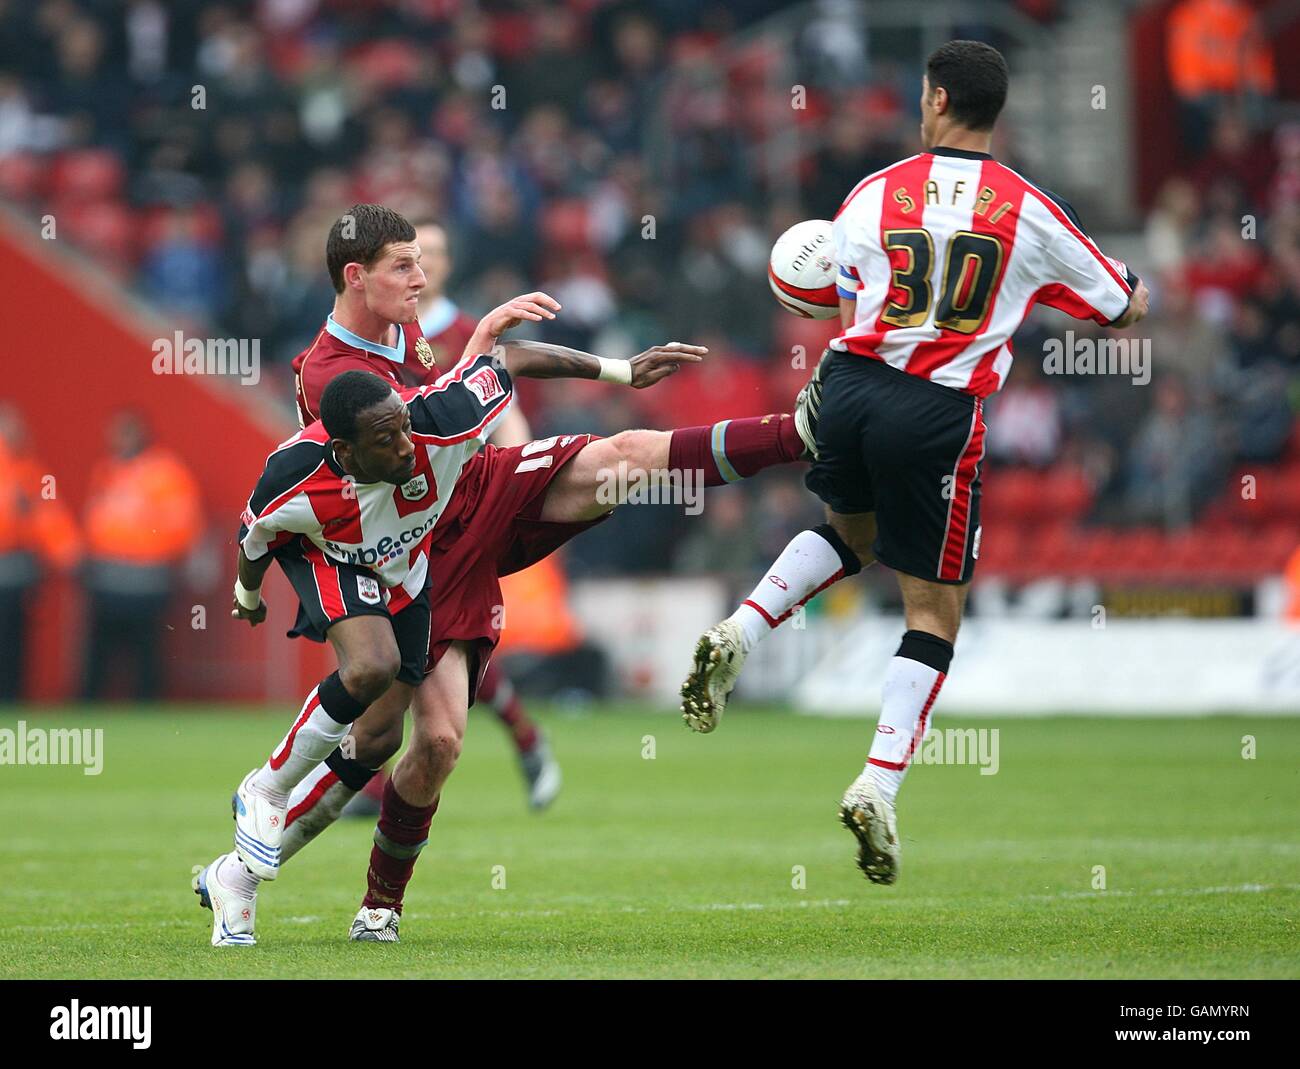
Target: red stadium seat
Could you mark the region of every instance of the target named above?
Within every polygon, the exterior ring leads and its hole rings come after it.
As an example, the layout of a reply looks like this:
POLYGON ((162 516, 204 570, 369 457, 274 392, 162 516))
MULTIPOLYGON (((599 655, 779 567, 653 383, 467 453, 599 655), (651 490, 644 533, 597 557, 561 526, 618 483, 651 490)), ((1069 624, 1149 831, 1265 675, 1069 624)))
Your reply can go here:
MULTIPOLYGON (((148 208, 138 216, 141 251, 153 248, 167 237, 171 221, 176 213, 171 207, 148 208)), ((202 204, 191 207, 195 240, 205 245, 217 245, 221 239, 222 225, 219 211, 212 204, 202 204)))
POLYGON ((56 160, 51 173, 51 196, 66 201, 77 199, 85 201, 114 199, 121 194, 124 184, 124 166, 116 154, 104 149, 80 149, 64 153, 56 160))
POLYGON ((55 217, 58 237, 89 253, 109 272, 120 278, 125 278, 130 275, 135 259, 135 227, 131 212, 118 201, 105 201, 86 203, 74 201, 69 203, 57 202, 52 206, 52 213, 55 217))
POLYGON ((46 165, 44 160, 34 154, 16 154, 0 157, 0 196, 13 201, 25 201, 38 199, 43 193, 46 179, 46 165))
POLYGON ((415 45, 404 40, 386 39, 365 45, 349 53, 347 62, 350 70, 358 79, 372 86, 382 89, 392 89, 412 84, 419 76, 424 61, 415 45))
POLYGON ((1255 545, 1256 561, 1263 572, 1273 573, 1283 571, 1290 557, 1300 545, 1300 527, 1292 524, 1280 524, 1269 528, 1264 532, 1263 536, 1255 545))
POLYGON ((1076 469, 1063 466, 1051 470, 1044 478, 1043 493, 1053 518, 1074 521, 1088 511, 1092 502, 1092 489, 1086 477, 1076 469))

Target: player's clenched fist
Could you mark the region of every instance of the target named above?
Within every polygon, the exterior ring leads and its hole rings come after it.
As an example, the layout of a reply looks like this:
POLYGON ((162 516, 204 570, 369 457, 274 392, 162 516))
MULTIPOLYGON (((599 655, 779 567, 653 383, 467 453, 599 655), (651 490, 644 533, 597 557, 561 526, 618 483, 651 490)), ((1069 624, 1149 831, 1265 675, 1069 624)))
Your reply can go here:
POLYGON ((267 613, 267 607, 265 602, 260 600, 255 609, 249 609, 243 606, 236 597, 232 602, 233 607, 231 614, 233 618, 247 620, 253 628, 265 621, 267 613))
POLYGON ((561 309, 559 302, 545 293, 539 291, 519 296, 513 299, 487 313, 480 322, 480 328, 485 328, 492 337, 496 337, 517 326, 523 321, 542 321, 556 318, 555 313, 561 309))
POLYGON ((634 357, 629 361, 632 373, 631 386, 638 389, 647 387, 676 372, 683 363, 701 362, 708 352, 707 348, 674 341, 666 345, 656 346, 634 357))

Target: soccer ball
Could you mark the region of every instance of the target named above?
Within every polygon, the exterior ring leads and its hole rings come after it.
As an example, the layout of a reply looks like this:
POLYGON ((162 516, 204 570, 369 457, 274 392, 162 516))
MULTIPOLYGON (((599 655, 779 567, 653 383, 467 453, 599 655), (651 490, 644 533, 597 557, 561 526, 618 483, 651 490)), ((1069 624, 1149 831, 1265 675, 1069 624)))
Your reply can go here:
POLYGON ((832 222, 825 220, 808 220, 794 225, 779 237, 773 247, 769 261, 768 278, 771 290, 783 308, 804 318, 830 319, 839 315, 839 299, 835 282, 838 269, 830 258, 832 222))

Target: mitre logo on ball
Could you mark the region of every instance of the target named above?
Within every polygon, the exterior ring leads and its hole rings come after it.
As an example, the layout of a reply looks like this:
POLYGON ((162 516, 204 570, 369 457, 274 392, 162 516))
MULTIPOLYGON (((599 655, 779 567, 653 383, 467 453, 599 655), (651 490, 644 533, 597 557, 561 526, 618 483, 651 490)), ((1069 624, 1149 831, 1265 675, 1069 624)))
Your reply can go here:
POLYGON ((804 318, 831 319, 839 314, 839 299, 836 283, 837 269, 831 257, 831 222, 826 220, 809 220, 794 225, 778 238, 771 252, 768 274, 769 286, 783 308, 804 318))

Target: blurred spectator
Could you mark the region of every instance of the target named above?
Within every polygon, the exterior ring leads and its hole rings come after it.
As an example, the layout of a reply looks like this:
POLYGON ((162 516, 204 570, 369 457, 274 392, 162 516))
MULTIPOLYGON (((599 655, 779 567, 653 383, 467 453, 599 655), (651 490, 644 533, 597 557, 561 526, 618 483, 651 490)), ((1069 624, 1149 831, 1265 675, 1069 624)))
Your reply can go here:
POLYGON ((1057 459, 1060 451, 1063 427, 1059 395, 1046 381, 1037 362, 1031 358, 1018 363, 1014 376, 993 400, 987 422, 986 450, 989 458, 996 462, 1044 469, 1057 459))
POLYGON ((758 533, 751 522, 744 493, 738 487, 726 492, 714 491, 706 496, 702 516, 691 524, 687 534, 676 548, 673 560, 674 571, 690 575, 713 576, 727 583, 729 595, 733 595, 747 584, 753 585, 753 562, 760 557, 758 533))
POLYGON ((112 665, 122 663, 135 673, 130 696, 139 702, 158 699, 164 684, 160 657, 165 609, 178 587, 178 566, 197 543, 202 531, 198 488, 191 473, 169 449, 153 444, 147 427, 136 413, 122 410, 109 423, 106 457, 93 469, 85 523, 87 550, 85 581, 90 600, 88 645, 81 697, 90 701, 106 696, 112 665))
POLYGON ((21 700, 24 690, 24 674, 29 598, 51 569, 68 570, 75 564, 80 552, 79 538, 73 518, 57 495, 57 486, 30 453, 27 431, 18 412, 7 404, 0 404, 0 704, 21 700))
POLYGON ((1200 205, 1195 186, 1185 178, 1175 177, 1169 179, 1161 189, 1146 223, 1146 246, 1148 270, 1156 277, 1179 274, 1187 261, 1199 216, 1200 205))
POLYGON ((1155 407, 1136 433, 1127 470, 1127 492, 1129 512, 1135 521, 1176 529, 1189 525, 1198 509, 1211 497, 1223 479, 1225 462, 1208 410, 1194 403, 1182 379, 1176 374, 1163 374, 1155 379, 1155 407))
POLYGON ((188 317, 204 326, 212 324, 224 306, 222 264, 218 251, 200 238, 194 212, 180 211, 167 215, 162 237, 146 257, 141 269, 142 279, 160 305, 168 311, 188 317))
POLYGON ((1179 0, 1169 15, 1167 35, 1167 59, 1171 80, 1179 101, 1179 116, 1184 145, 1198 156, 1205 147, 1216 110, 1224 101, 1239 100, 1255 111, 1260 101, 1273 95, 1276 82, 1272 56, 1252 8, 1245 0, 1179 0))

